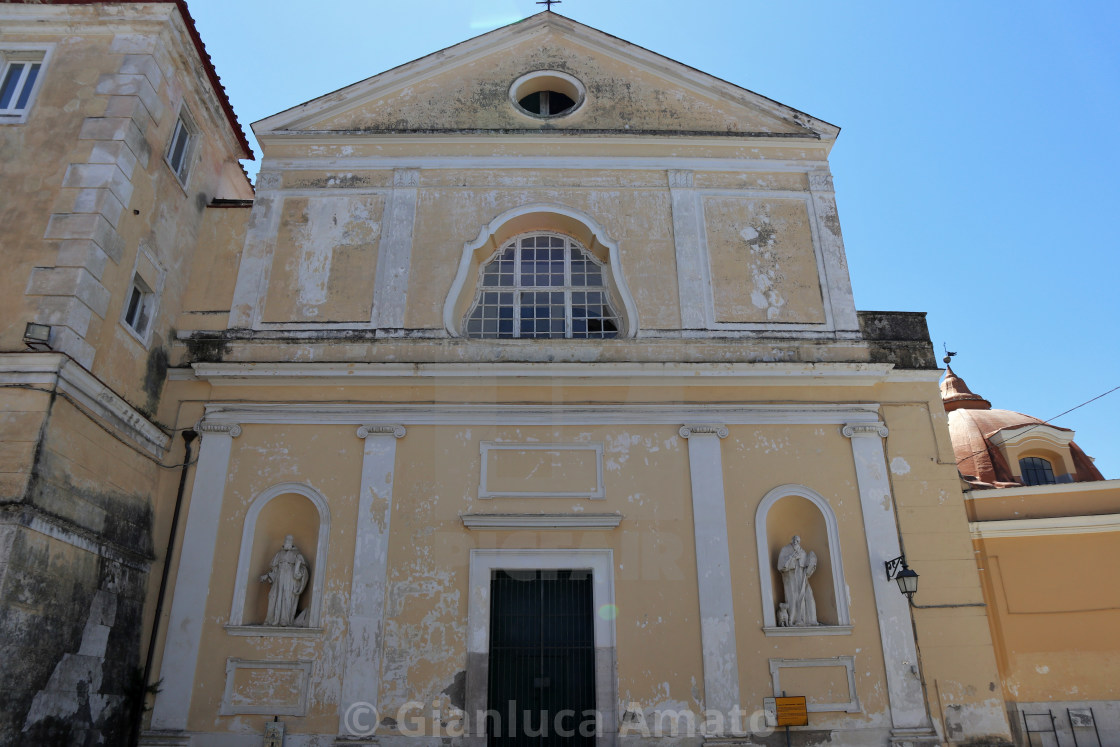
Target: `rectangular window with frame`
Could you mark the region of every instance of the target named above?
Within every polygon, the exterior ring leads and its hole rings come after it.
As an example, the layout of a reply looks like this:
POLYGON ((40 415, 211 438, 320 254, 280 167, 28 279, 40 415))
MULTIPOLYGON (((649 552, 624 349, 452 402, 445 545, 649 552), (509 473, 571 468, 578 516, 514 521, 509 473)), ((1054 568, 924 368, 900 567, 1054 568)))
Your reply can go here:
POLYGON ((141 338, 145 338, 150 327, 156 296, 150 286, 137 274, 133 279, 126 304, 123 320, 126 325, 141 338))
POLYGON ((24 50, 0 49, 0 122, 24 122, 33 104, 45 65, 45 50, 24 50))
POLYGON ((197 127, 184 107, 180 112, 175 125, 165 158, 166 162, 182 185, 186 185, 197 139, 197 127))

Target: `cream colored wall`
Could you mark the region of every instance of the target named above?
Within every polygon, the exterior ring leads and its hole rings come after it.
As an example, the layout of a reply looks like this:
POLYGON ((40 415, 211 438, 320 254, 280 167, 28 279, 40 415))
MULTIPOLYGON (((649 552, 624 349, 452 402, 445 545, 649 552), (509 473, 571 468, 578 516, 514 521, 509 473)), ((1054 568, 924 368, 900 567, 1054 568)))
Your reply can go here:
POLYGON ((92 35, 86 37, 52 34, 29 37, 20 30, 0 27, 0 46, 7 42, 61 45, 53 53, 26 123, 0 123, 0 192, 5 196, 0 205, 0 222, 4 227, 5 267, 0 279, 0 350, 21 350, 25 324, 32 319, 38 299, 28 299, 24 294, 33 267, 54 266, 58 248, 55 243, 42 240, 52 213, 59 204, 73 205, 75 190, 61 188, 69 163, 87 160, 93 143, 76 139, 86 116, 101 116, 106 100, 93 92, 101 74, 119 69, 119 57, 107 54, 111 37, 92 35))
MULTIPOLYGON (((153 122, 145 135, 152 152, 146 169, 133 175, 134 190, 117 228, 125 248, 119 264, 109 263, 102 281, 110 292, 110 301, 104 321, 92 328, 88 338, 97 350, 92 371, 134 405, 150 411, 154 406, 153 386, 144 384, 154 357, 166 355, 171 343, 167 336, 180 314, 196 250, 207 233, 202 227, 207 220, 207 203, 219 196, 241 197, 245 194, 220 195, 229 180, 225 167, 239 155, 234 149, 228 125, 214 101, 207 82, 197 79, 194 58, 169 53, 163 61, 166 84, 159 91, 166 110, 158 123, 153 122), (150 251, 164 273, 164 283, 149 343, 143 346, 120 322, 132 277, 133 268, 140 246, 150 251), (185 188, 181 185, 163 159, 178 117, 180 104, 184 104, 200 129, 197 149, 185 188)), ((179 50, 186 41, 164 30, 160 32, 169 48, 179 50)))
POLYGON ((182 302, 182 310, 174 325, 175 329, 196 330, 218 330, 227 328, 230 308, 240 260, 240 254, 250 217, 250 209, 246 207, 208 208, 204 213, 194 257, 182 302))
MULTIPOLYGON (((42 84, 25 123, 0 125, 0 150, 5 166, 0 177, 0 191, 7 195, 0 211, 5 227, 11 261, 0 283, 0 350, 21 350, 24 325, 33 319, 61 326, 63 320, 41 317, 42 295, 31 295, 32 268, 66 267, 62 274, 87 272, 75 255, 83 239, 44 240, 51 214, 95 218, 95 211, 75 207, 89 194, 109 191, 72 180, 62 187, 68 174, 91 161, 91 152, 106 141, 78 137, 93 124, 108 126, 134 118, 144 135, 129 146, 145 151, 130 175, 120 174, 131 193, 118 218, 110 217, 113 233, 110 241, 121 248, 120 258, 90 265, 81 288, 97 284, 92 296, 109 300, 103 317, 93 312, 83 338, 94 349, 91 371, 142 412, 155 409, 169 342, 166 335, 179 314, 206 204, 214 197, 250 197, 252 192, 244 175, 230 174, 241 151, 207 81, 197 75, 197 55, 174 6, 138 5, 107 12, 102 5, 40 6, 35 20, 15 9, 0 34, 0 45, 8 41, 56 46, 42 73, 42 84), (163 273, 163 287, 150 341, 146 346, 125 330, 120 320, 141 246, 151 253, 163 273), (201 132, 186 189, 181 187, 163 158, 183 101, 201 132), (161 82, 151 98, 98 91, 108 78, 120 74, 129 51, 157 66, 161 82)), ((51 297, 63 296, 52 279, 51 297)))
MULTIPOLYGON (((471 427, 411 425, 397 446, 381 698, 386 713, 411 700, 442 699, 464 667, 468 553, 471 548, 609 547, 615 555, 620 700, 652 708, 701 708, 703 692, 687 445, 672 426, 471 427), (605 443, 606 501, 551 498, 478 500, 481 441, 605 443), (619 529, 610 532, 466 531, 458 518, 460 513, 512 511, 618 511, 625 517, 619 529)), ((755 708, 771 693, 767 659, 855 655, 862 714, 815 714, 813 723, 852 727, 880 723, 886 708, 882 656, 869 570, 850 443, 835 426, 734 427, 722 446, 743 703, 755 708), (786 483, 803 483, 821 493, 837 512, 854 628, 851 636, 772 638, 763 635, 753 529, 756 505, 770 488, 786 483), (807 480, 806 463, 820 478, 807 480)), ((347 426, 248 426, 235 441, 207 617, 217 621, 205 627, 191 728, 234 728, 234 723, 256 724, 257 716, 212 720, 225 683, 224 658, 341 660, 349 582, 354 503, 361 466, 361 442, 347 426), (220 626, 228 618, 242 522, 248 500, 272 483, 301 480, 319 489, 331 502, 332 536, 322 639, 247 639, 229 635, 220 626)), ((552 390, 524 388, 377 391, 391 399, 415 401, 468 396, 481 402, 515 400, 583 401, 676 398, 704 400, 726 395, 723 389, 654 392, 581 387, 552 390)), ((982 698, 983 657, 933 645, 931 668, 982 698)), ((294 732, 334 728, 337 679, 317 670, 309 718, 288 724, 294 732)), ((240 388, 210 392, 215 400, 236 392, 239 399, 292 400, 296 389, 240 388)), ((939 564, 920 555, 926 601, 934 601, 939 564)), ((923 492, 926 478, 913 485, 902 475, 895 487, 900 504, 923 492)), ((360 387, 327 391, 325 398, 352 401, 369 396, 360 387)), ((538 453, 505 468, 521 474, 539 463, 538 453)), ((834 673, 822 671, 815 696, 827 696, 834 673)), ((966 632, 959 638, 983 651, 983 640, 970 641, 966 632)), ((738 391, 748 399, 762 396, 762 391, 738 391)), ((909 385, 884 394, 903 395, 909 385)), ((576 482, 587 483, 582 465, 576 482)), ((818 570, 818 586, 828 575, 818 570)))
POLYGON ((560 70, 579 78, 588 90, 588 102, 580 110, 563 119, 564 126, 579 129, 621 129, 726 132, 808 132, 793 123, 780 121, 744 103, 737 104, 706 94, 666 86, 663 77, 570 40, 553 31, 544 31, 483 57, 454 65, 428 78, 318 122, 323 130, 399 130, 439 128, 543 128, 541 120, 517 113, 507 105, 511 83, 522 74, 537 70, 560 70))
MULTIPOLYGON (((442 307, 451 287, 464 243, 475 240, 481 227, 503 212, 524 204, 545 203, 564 205, 590 215, 604 226, 610 238, 619 244, 624 274, 636 301, 642 326, 651 329, 680 327, 675 275, 664 270, 675 267, 668 185, 641 188, 649 176, 634 177, 626 173, 600 174, 598 182, 613 181, 611 188, 590 189, 574 187, 581 173, 552 173, 545 179, 508 172, 488 178, 486 174, 458 174, 459 179, 471 182, 474 189, 448 187, 428 189, 422 171, 413 244, 413 261, 405 323, 410 328, 443 328, 442 307), (548 181, 568 184, 564 187, 548 185, 548 181)), ((478 276, 469 278, 465 294, 473 298, 478 276)), ((456 175, 446 174, 436 178, 454 180, 456 175)))
POLYGON ((23 496, 32 471, 35 452, 41 433, 41 429, 50 408, 50 395, 44 392, 7 388, 0 398, 0 494, 4 499, 17 500, 23 496))
POLYGON ((372 312, 378 249, 386 197, 379 195, 332 196, 324 198, 290 197, 284 201, 263 318, 264 322, 369 322, 372 312))
MULTIPOLYGON (((480 228, 502 213, 525 204, 558 204, 583 212, 601 224, 610 240, 618 242, 625 281, 634 297, 642 330, 681 328, 673 219, 667 179, 664 172, 561 169, 543 170, 421 170, 404 326, 413 329, 442 329, 444 307, 465 243, 476 240, 480 228)), ((297 190, 283 198, 263 310, 262 322, 369 322, 379 241, 383 238, 386 172, 339 172, 327 169, 284 173, 283 188, 297 190)), ((713 185, 749 188, 752 196, 709 195, 703 201, 716 306, 717 322, 820 324, 826 322, 814 235, 805 199, 756 196, 763 191, 805 189, 805 174, 699 174, 713 185)), ((478 282, 472 271, 459 301, 469 306, 478 282)), ((526 229, 557 230, 557 226, 545 221, 526 229)), ((485 260, 491 250, 480 250, 479 262, 485 260)))
POLYGON ((1010 702, 1069 701, 1104 701, 1120 699, 1120 688, 1115 673, 1120 664, 1120 644, 1115 633, 1120 627, 1120 587, 1108 582, 1107 573, 1120 566, 1120 544, 1114 531, 1088 534, 976 539, 975 544, 990 611, 1004 694, 1010 702))
MULTIPOLYGON (((945 608, 913 610, 929 709, 943 722, 946 735, 965 733, 1001 733, 1007 725, 994 723, 991 715, 1002 712, 1002 700, 987 614, 967 527, 967 521, 953 454, 944 423, 944 409, 932 386, 911 390, 910 396, 893 396, 884 390, 881 401, 898 403, 883 406, 883 418, 891 433, 885 441, 888 472, 897 508, 902 545, 909 566, 921 575, 915 605, 953 605, 945 608)), ((886 573, 882 568, 871 568, 871 573, 886 573)))
MULTIPOLYGON (((346 645, 345 612, 348 606, 362 447, 352 427, 285 426, 283 430, 265 426, 246 426, 234 445, 234 453, 223 499, 223 514, 218 535, 194 693, 191 704, 190 728, 202 731, 223 730, 237 731, 249 724, 259 733, 267 716, 217 716, 226 683, 226 659, 232 657, 253 660, 314 661, 311 707, 299 730, 334 733, 338 728, 337 699, 346 645), (330 504, 331 522, 323 603, 323 634, 310 637, 250 637, 229 635, 223 627, 229 619, 245 517, 254 498, 266 489, 282 482, 301 482, 320 492, 330 504)), ((305 510, 283 522, 278 516, 266 517, 266 524, 279 521, 272 529, 277 532, 290 525, 288 533, 299 534, 304 530, 299 521, 305 510)), ((260 585, 256 578, 268 568, 253 564, 249 570, 250 584, 260 585)), ((279 546, 254 552, 257 561, 278 551, 279 546)), ((316 562, 309 548, 300 548, 311 564, 316 562)))
MULTIPOLYGON (((785 426, 751 427, 734 427, 722 446, 730 555, 733 559, 732 590, 735 605, 739 660, 741 701, 748 710, 762 706, 762 699, 773 695, 768 658, 806 658, 855 657, 856 687, 863 713, 813 713, 810 724, 816 728, 864 727, 881 722, 889 705, 881 683, 885 677, 875 604, 870 580, 859 493, 852 458, 851 445, 836 426, 785 426), (762 498, 771 490, 785 484, 803 485, 819 493, 836 513, 852 621, 852 635, 778 637, 764 636, 755 535, 755 515, 762 498)), ((789 542, 793 533, 802 532, 803 548, 816 552, 819 565, 810 582, 819 608, 831 593, 832 580, 827 545, 815 532, 804 532, 798 517, 788 515, 781 501, 776 504, 770 553, 774 562, 781 546, 789 542)), ((806 693, 789 689, 789 694, 805 694, 813 702, 829 702, 831 674, 814 668, 810 679, 788 681, 807 688, 806 693)), ((774 587, 774 604, 783 600, 780 577, 774 587)), ((836 701, 848 700, 846 686, 836 701)))
POLYGON ((1120 481, 1116 480, 1072 484, 1068 486, 1035 486, 1023 488, 992 490, 972 490, 966 494, 966 506, 970 521, 983 521, 1084 516, 1120 513, 1120 481))
POLYGON ((721 195, 704 198, 704 211, 711 268, 716 321, 736 323, 824 323, 826 319, 819 279, 808 203, 792 199, 762 199, 721 195))

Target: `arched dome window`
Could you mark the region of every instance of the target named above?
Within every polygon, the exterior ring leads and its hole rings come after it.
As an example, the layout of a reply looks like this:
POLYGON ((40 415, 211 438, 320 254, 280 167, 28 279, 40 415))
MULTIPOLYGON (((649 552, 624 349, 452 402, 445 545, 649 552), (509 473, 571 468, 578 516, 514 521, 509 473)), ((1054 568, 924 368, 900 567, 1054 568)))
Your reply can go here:
POLYGON ((1027 457, 1019 459, 1019 463, 1023 484, 1027 486, 1056 484, 1057 481, 1050 462, 1040 457, 1027 457))
POLYGON ((571 237, 552 232, 536 232, 516 237, 493 255, 481 268, 479 289, 464 326, 466 336, 473 338, 611 338, 619 335, 619 318, 610 301, 608 289, 604 282, 604 266, 571 237))

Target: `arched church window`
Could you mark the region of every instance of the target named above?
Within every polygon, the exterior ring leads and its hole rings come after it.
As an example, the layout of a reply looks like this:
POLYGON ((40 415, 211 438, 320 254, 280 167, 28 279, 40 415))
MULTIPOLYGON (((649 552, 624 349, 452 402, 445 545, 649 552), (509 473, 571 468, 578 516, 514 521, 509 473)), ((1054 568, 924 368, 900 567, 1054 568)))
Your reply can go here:
POLYGON ((1056 484, 1056 479, 1050 462, 1040 457, 1026 457, 1019 460, 1019 463, 1023 484, 1027 486, 1056 484))
POLYGON ((613 338, 619 335, 620 319, 611 302, 605 279, 606 267, 572 237, 552 232, 536 232, 516 237, 489 258, 480 270, 479 289, 474 303, 466 316, 465 335, 471 338, 566 338, 593 339, 613 338))

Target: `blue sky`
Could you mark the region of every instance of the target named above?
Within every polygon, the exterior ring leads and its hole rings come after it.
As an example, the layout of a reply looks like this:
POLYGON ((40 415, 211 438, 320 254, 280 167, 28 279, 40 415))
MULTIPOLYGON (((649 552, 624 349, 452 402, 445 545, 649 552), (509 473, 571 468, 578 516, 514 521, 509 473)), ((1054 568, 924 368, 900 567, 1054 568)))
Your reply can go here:
MULTIPOLYGON (((564 15, 824 119, 843 128, 830 158, 856 301, 859 309, 926 311, 934 345, 960 352, 953 369, 996 406, 1047 419, 1120 385, 1120 246, 1115 219, 1120 213, 1120 43, 1120 2, 989 2, 702 2, 566 0, 555 9, 564 15)), ((246 131, 253 121, 541 10, 530 0, 416 0, 405 2, 323 0, 314 4, 275 0, 189 0, 192 13, 246 131)), ((1078 441, 1108 478, 1120 478, 1119 390, 1054 422, 1076 431, 1078 441)))

